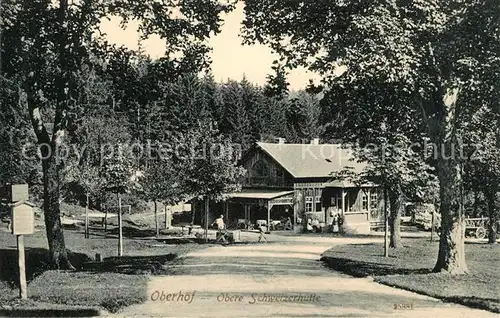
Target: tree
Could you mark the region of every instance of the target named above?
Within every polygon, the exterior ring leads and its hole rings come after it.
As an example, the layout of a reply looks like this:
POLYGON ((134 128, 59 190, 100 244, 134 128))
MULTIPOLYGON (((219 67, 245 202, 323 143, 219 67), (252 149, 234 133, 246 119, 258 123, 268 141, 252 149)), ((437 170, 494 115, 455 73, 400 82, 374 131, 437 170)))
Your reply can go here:
POLYGON ((288 140, 293 140, 295 137, 294 133, 290 131, 290 126, 288 123, 289 117, 289 113, 288 109, 290 105, 288 99, 280 99, 273 97, 264 99, 265 112, 267 120, 264 126, 263 134, 273 137, 271 139, 278 137, 284 138, 288 140))
POLYGON ((299 142, 304 140, 308 141, 323 135, 323 128, 320 122, 320 114, 321 110, 319 100, 316 96, 310 94, 304 91, 300 91, 290 95, 289 100, 288 115, 289 131, 295 133, 294 141, 299 142))
POLYGON ((487 212, 489 218, 488 227, 488 243, 493 244, 496 242, 498 221, 500 216, 500 133, 498 129, 500 122, 500 114, 487 106, 483 106, 470 123, 468 123, 469 132, 468 136, 468 144, 475 148, 469 150, 474 152, 470 154, 471 160, 465 165, 465 173, 468 188, 481 192, 484 196, 486 202, 487 212))
POLYGON ((390 237, 389 246, 393 248, 399 247, 401 238, 400 229, 401 216, 404 212, 405 202, 408 198, 418 202, 425 200, 426 198, 420 194, 428 187, 432 187, 437 181, 432 168, 424 159, 420 153, 412 149, 411 142, 407 137, 401 134, 393 134, 388 136, 382 136, 377 144, 372 144, 379 146, 374 148, 370 147, 363 147, 355 151, 358 158, 368 163, 360 177, 381 186, 387 193, 387 197, 389 205, 389 210, 388 221, 390 233, 390 237))
MULTIPOLYGON (((248 143, 246 146, 250 147, 255 142, 259 140, 266 124, 265 111, 265 106, 263 90, 261 87, 251 84, 245 76, 240 83, 242 91, 242 99, 249 123, 248 135, 248 143)), ((243 152, 249 149, 243 146, 243 152)))
MULTIPOLYGON (((63 160, 61 172, 62 180, 62 192, 64 196, 82 201, 81 194, 89 195, 90 199, 95 202, 95 207, 100 208, 104 200, 105 193, 108 189, 108 180, 105 179, 105 162, 117 154, 117 145, 125 145, 130 142, 131 138, 126 119, 110 109, 106 109, 106 105, 101 105, 102 109, 90 112, 83 116, 74 130, 69 130, 68 136, 71 143, 71 150, 65 150, 70 156, 58 160, 63 160)), ((92 105, 87 105, 86 109, 91 109, 92 105)), ((94 103, 93 107, 99 106, 94 103)))
POLYGON ((270 97, 274 97, 280 99, 286 98, 289 92, 288 87, 290 85, 286 78, 288 74, 284 66, 277 61, 274 61, 272 67, 274 74, 267 75, 267 81, 264 87, 264 92, 265 96, 270 97))
POLYGON ((222 122, 224 118, 224 107, 223 95, 220 88, 220 84, 216 83, 212 73, 206 73, 201 80, 201 89, 203 93, 203 104, 206 104, 210 114, 210 116, 218 125, 222 122))
POLYGON ((204 63, 208 48, 203 43, 211 34, 219 32, 221 21, 220 14, 231 10, 233 6, 215 0, 207 1, 173 2, 143 1, 98 1, 84 0, 71 3, 67 0, 60 0, 55 3, 49 0, 38 0, 16 4, 20 10, 12 10, 12 14, 2 28, 2 54, 4 59, 3 71, 5 76, 18 78, 22 92, 26 95, 26 105, 38 143, 48 145, 42 152, 44 159, 42 165, 44 185, 44 212, 49 249, 53 265, 58 268, 72 268, 67 256, 61 224, 59 201, 61 181, 55 155, 56 150, 64 141, 66 128, 71 120, 71 112, 78 93, 74 76, 82 65, 93 63, 91 51, 96 55, 108 55, 110 48, 99 30, 101 19, 116 16, 122 19, 124 27, 130 19, 138 21, 141 34, 145 39, 153 34, 159 35, 167 43, 168 55, 174 63, 199 66, 204 63))
POLYGON ((240 144, 243 150, 245 150, 249 148, 252 142, 252 138, 249 114, 250 108, 249 106, 250 102, 245 103, 245 92, 240 84, 235 81, 227 81, 221 88, 225 111, 225 118, 222 124, 222 132, 232 137, 233 142, 240 144))
POLYGON ((11 183, 27 183, 31 185, 36 181, 33 177, 37 171, 36 161, 28 158, 36 158, 35 149, 27 146, 34 143, 34 136, 28 125, 29 125, 27 113, 19 101, 18 92, 15 83, 4 78, 0 74, 0 184, 11 183))
POLYGON ((325 83, 341 81, 347 86, 358 78, 371 79, 378 83, 401 83, 403 90, 412 96, 412 108, 419 109, 424 122, 428 128, 428 134, 439 151, 436 155, 436 171, 440 184, 440 209, 442 217, 442 228, 438 257, 434 270, 458 274, 467 273, 464 250, 463 180, 462 161, 458 155, 447 156, 460 146, 460 124, 466 122, 465 115, 470 114, 477 104, 470 104, 463 93, 481 87, 486 70, 499 65, 500 39, 498 35, 500 16, 499 3, 494 0, 468 1, 456 0, 444 2, 429 0, 403 2, 392 0, 371 2, 361 1, 322 1, 318 2, 302 1, 252 1, 245 1, 244 35, 247 43, 259 42, 268 44, 285 58, 290 66, 303 65, 322 74, 325 83), (339 63, 345 67, 344 73, 339 77, 339 63))
POLYGON ((182 200, 185 195, 181 186, 182 179, 180 178, 182 167, 174 165, 172 160, 168 158, 160 158, 150 163, 148 167, 144 172, 143 177, 139 179, 141 186, 141 193, 144 199, 149 201, 153 201, 154 208, 156 235, 159 235, 158 214, 157 203, 160 202, 171 205, 176 204, 182 200))
MULTIPOLYGON (((213 123, 201 120, 183 134, 181 142, 187 151, 176 154, 183 164, 184 168, 182 186, 191 197, 205 200, 205 211, 207 219, 208 217, 209 200, 219 201, 223 198, 223 194, 239 191, 241 187, 239 181, 245 175, 245 170, 241 167, 236 166, 240 155, 238 147, 234 147, 233 143, 218 132, 213 123)), ((205 226, 208 225, 205 219, 205 226)))
POLYGON ((425 154, 425 146, 421 143, 425 134, 425 126, 419 115, 419 110, 412 108, 411 96, 401 89, 399 83, 394 83, 390 85, 362 78, 352 82, 349 86, 340 80, 330 86, 322 101, 322 121, 325 128, 324 137, 344 143, 357 145, 353 149, 358 160, 366 162, 368 166, 360 177, 366 181, 380 185, 387 192, 390 210, 389 214, 390 246, 396 248, 400 243, 400 217, 404 209, 404 202, 408 199, 420 202, 427 199, 421 197, 422 188, 432 184, 435 178, 433 169, 429 166, 430 160, 425 154))

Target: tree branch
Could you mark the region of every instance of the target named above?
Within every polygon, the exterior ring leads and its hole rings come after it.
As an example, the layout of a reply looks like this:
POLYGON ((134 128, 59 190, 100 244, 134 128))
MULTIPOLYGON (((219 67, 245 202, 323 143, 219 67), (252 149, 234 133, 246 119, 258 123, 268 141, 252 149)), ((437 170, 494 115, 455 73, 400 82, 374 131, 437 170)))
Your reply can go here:
POLYGON ((46 143, 50 142, 50 138, 47 130, 41 115, 39 98, 34 95, 30 88, 30 84, 28 83, 25 89, 27 97, 27 103, 29 116, 36 135, 39 143, 46 143))
POLYGON ((67 41, 66 37, 67 23, 68 0, 59 0, 58 23, 58 40, 59 66, 60 70, 56 80, 57 86, 57 96, 56 113, 54 121, 54 128, 52 136, 52 140, 59 143, 66 127, 66 122, 68 89, 69 89, 66 76, 67 68, 67 60, 66 56, 68 48, 66 45, 67 41))

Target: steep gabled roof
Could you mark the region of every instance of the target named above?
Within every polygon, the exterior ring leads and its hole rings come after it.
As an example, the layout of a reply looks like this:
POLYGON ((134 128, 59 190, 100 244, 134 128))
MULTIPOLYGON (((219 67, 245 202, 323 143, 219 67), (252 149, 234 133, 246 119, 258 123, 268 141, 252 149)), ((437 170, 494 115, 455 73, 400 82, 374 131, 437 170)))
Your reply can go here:
POLYGON ((344 148, 338 144, 281 144, 257 142, 257 147, 261 149, 271 157, 295 178, 309 178, 330 177, 332 172, 338 172, 343 170, 347 167, 353 168, 353 171, 358 173, 362 171, 367 164, 355 161, 351 148, 344 148))

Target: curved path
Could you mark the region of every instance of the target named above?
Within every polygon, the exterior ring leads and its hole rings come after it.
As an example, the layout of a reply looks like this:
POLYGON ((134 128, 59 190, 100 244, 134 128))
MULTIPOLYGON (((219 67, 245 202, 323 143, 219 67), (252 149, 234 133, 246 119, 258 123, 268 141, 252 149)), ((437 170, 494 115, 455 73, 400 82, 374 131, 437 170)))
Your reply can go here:
POLYGON ((497 317, 491 313, 454 304, 445 303, 432 298, 378 284, 367 278, 354 278, 325 268, 319 260, 321 253, 336 244, 373 242, 378 239, 353 239, 310 237, 284 237, 278 242, 263 244, 234 245, 226 247, 215 246, 199 251, 190 253, 178 259, 175 265, 169 267, 170 276, 153 276, 149 284, 149 299, 146 303, 129 307, 117 316, 158 317, 497 317), (394 304, 412 305, 413 309, 394 309, 394 304), (277 301, 269 296, 278 296, 277 301))

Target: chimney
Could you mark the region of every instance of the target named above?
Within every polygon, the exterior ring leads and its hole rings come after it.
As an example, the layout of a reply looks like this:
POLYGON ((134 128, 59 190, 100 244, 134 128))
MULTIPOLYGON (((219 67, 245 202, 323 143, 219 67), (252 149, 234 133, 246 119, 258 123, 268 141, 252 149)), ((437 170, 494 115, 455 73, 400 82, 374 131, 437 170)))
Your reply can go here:
POLYGON ((319 145, 319 138, 315 138, 311 140, 310 143, 310 144, 315 145, 319 145))
POLYGON ((285 144, 285 140, 286 142, 285 138, 278 138, 278 144, 285 144))

